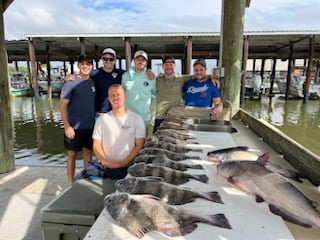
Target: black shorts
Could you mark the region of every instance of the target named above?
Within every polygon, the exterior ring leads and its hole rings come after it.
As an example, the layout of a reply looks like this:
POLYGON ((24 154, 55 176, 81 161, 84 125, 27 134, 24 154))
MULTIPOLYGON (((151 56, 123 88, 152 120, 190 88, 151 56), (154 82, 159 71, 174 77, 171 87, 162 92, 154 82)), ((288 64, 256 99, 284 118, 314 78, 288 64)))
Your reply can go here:
POLYGON ((91 150, 93 146, 93 140, 92 136, 93 132, 93 129, 87 129, 85 130, 75 130, 75 136, 73 139, 67 138, 69 137, 64 136, 64 145, 67 150, 76 151, 81 151, 83 147, 91 150))

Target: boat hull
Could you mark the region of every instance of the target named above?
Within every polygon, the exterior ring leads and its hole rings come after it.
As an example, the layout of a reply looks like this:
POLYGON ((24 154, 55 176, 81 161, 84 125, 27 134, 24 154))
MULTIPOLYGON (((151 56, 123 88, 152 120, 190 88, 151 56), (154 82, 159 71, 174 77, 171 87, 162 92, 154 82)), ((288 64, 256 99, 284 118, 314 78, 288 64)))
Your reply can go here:
POLYGON ((31 90, 30 88, 20 89, 11 88, 11 95, 15 97, 27 96, 31 95, 31 90))

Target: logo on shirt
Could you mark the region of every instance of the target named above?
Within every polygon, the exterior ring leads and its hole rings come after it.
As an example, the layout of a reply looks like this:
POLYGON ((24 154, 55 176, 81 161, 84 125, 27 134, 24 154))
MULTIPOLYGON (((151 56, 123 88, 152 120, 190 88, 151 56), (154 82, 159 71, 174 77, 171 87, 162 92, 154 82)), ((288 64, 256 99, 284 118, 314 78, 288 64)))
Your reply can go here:
POLYGON ((118 74, 118 73, 113 72, 112 75, 113 78, 116 78, 118 74))
POLYGON ((204 86, 200 87, 190 86, 187 91, 187 93, 193 93, 193 94, 195 93, 204 92, 208 90, 209 88, 206 83, 204 86))
POLYGON ((145 87, 149 86, 149 82, 145 81, 144 82, 143 84, 145 87))
POLYGON ((94 86, 92 86, 91 89, 92 92, 96 92, 96 90, 94 86))

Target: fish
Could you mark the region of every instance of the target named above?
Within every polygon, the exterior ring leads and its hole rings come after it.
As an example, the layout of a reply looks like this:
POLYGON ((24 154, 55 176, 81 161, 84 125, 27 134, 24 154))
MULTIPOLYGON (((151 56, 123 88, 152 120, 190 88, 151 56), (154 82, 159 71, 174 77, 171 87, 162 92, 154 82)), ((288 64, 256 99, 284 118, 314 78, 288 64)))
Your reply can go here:
POLYGON ((166 149, 170 151, 182 153, 186 153, 190 151, 199 152, 203 152, 203 150, 201 149, 190 148, 183 145, 174 144, 165 142, 159 142, 160 147, 166 149))
POLYGON ((140 162, 150 163, 157 164, 177 170, 184 171, 188 170, 187 169, 187 168, 196 169, 203 169, 203 166, 199 164, 188 164, 175 161, 170 159, 164 155, 138 155, 134 160, 135 163, 140 162))
POLYGON ((257 202, 266 202, 269 206, 270 211, 275 214, 280 216, 287 221, 301 226, 309 228, 313 227, 320 228, 320 212, 316 209, 318 204, 307 197, 286 179, 278 174, 271 171, 265 167, 266 159, 259 157, 257 161, 228 161, 222 162, 217 165, 217 174, 227 179, 227 181, 246 193, 255 196, 257 202))
POLYGON ((148 164, 141 162, 140 163, 136 163, 132 165, 128 168, 128 173, 132 176, 138 177, 153 176, 158 177, 162 177, 166 182, 178 185, 183 184, 189 181, 190 178, 205 183, 207 183, 209 179, 207 175, 203 174, 191 174, 176 170, 170 168, 152 164, 148 164))
POLYGON ((182 140, 191 139, 195 139, 195 137, 190 134, 189 131, 182 130, 166 129, 157 129, 157 131, 155 133, 156 136, 161 135, 165 135, 169 136, 182 140))
POLYGON ((180 140, 176 138, 168 136, 163 135, 159 135, 158 138, 159 141, 162 142, 166 142, 180 145, 187 144, 199 144, 199 142, 193 141, 189 141, 188 139, 184 140, 180 140))
POLYGON ((164 135, 157 135, 159 136, 154 135, 150 137, 149 136, 146 140, 146 143, 151 142, 156 144, 160 142, 166 142, 174 144, 182 145, 191 144, 199 144, 199 142, 186 140, 182 140, 172 137, 164 135))
POLYGON ((209 215, 201 215, 179 208, 176 206, 169 205, 164 202, 159 200, 153 196, 147 195, 135 195, 122 192, 115 192, 117 193, 108 194, 104 199, 104 206, 108 213, 116 222, 120 226, 136 237, 141 238, 147 233, 153 231, 158 231, 170 237, 184 236, 194 231, 197 227, 197 223, 203 223, 227 229, 233 229, 225 215, 221 213, 209 215))
POLYGON ((172 122, 162 122, 158 127, 158 129, 168 129, 172 130, 170 129, 179 130, 187 130, 188 128, 189 127, 185 124, 183 124, 172 122))
POLYGON ((122 192, 126 192, 132 194, 150 194, 155 196, 169 204, 175 205, 179 205, 189 203, 194 201, 198 198, 205 199, 214 202, 224 204, 218 192, 217 191, 207 192, 199 192, 193 191, 187 188, 174 185, 163 181, 163 179, 158 177, 128 177, 130 178, 120 179, 115 183, 115 187, 118 191, 122 192))
MULTIPOLYGON (((207 153, 208 159, 209 160, 215 163, 224 162, 222 161, 239 160, 250 160, 250 159, 254 160, 258 158, 260 156, 264 156, 269 158, 269 155, 266 155, 267 153, 260 155, 256 152, 250 151, 248 146, 237 146, 236 147, 232 147, 215 150, 207 153)), ((298 172, 294 170, 289 169, 282 167, 278 164, 269 160, 266 162, 265 167, 272 171, 280 174, 285 177, 289 178, 297 182, 302 183, 302 178, 305 178, 305 176, 298 172)))
POLYGON ((187 155, 183 153, 179 153, 170 151, 162 148, 156 147, 146 147, 141 150, 140 150, 139 154, 156 155, 162 154, 163 155, 167 156, 169 159, 177 161, 180 161, 188 159, 195 159, 199 160, 201 159, 199 156, 187 155))

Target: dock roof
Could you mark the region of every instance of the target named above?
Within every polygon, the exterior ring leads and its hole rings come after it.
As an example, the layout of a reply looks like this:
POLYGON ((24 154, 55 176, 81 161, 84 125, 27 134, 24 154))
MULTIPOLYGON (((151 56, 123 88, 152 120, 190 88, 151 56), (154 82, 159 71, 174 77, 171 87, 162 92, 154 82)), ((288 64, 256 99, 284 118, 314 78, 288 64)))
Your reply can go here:
MULTIPOLYGON (((190 32, 178 32, 176 33, 122 33, 80 34, 70 34, 52 35, 48 34, 38 35, 27 34, 26 39, 10 41, 6 41, 6 45, 9 62, 14 61, 25 61, 29 59, 28 40, 32 40, 34 44, 36 57, 37 61, 45 61, 49 58, 52 61, 67 61, 74 58, 81 53, 80 40, 84 46, 86 53, 91 55, 98 59, 102 50, 107 47, 115 48, 120 58, 125 58, 125 47, 124 40, 128 39, 130 42, 132 53, 136 50, 141 49, 145 50, 151 58, 158 59, 169 54, 182 59, 185 53, 186 41, 191 38, 192 44, 192 57, 197 58, 201 57, 206 58, 219 59, 220 32, 200 32, 196 33, 190 32)), ((289 47, 293 44, 293 58, 299 59, 308 58, 309 50, 309 38, 314 35, 314 58, 320 58, 320 31, 256 31, 254 32, 244 32, 244 37, 247 37, 249 41, 249 58, 253 59, 270 58, 287 59, 289 55, 289 47)))

